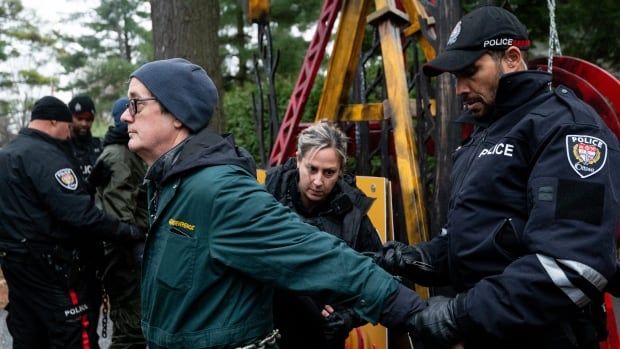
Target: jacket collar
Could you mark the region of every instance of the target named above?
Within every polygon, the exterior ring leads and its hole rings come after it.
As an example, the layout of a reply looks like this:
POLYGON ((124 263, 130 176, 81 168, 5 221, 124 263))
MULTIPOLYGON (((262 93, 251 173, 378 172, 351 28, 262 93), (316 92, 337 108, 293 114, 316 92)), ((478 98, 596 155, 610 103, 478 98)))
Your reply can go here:
POLYGON ((19 133, 29 137, 37 138, 47 143, 54 145, 60 149, 64 152, 73 156, 70 150, 70 140, 63 140, 55 138, 51 136, 44 132, 31 128, 25 127, 20 130, 19 133))
POLYGON ((457 123, 469 123, 483 127, 487 127, 497 120, 526 104, 543 93, 548 92, 551 81, 551 74, 542 71, 530 70, 527 70, 518 72, 507 74, 500 78, 496 95, 495 104, 495 108, 491 115, 481 118, 475 117, 468 109, 458 116, 456 120, 457 123))
POLYGON ((118 144, 127 145, 129 140, 129 136, 126 128, 110 126, 107 132, 104 137, 103 144, 104 147, 111 144, 118 144))
POLYGON ((495 102, 496 104, 494 115, 496 119, 527 103, 542 93, 548 92, 551 81, 551 74, 543 71, 529 70, 507 74, 500 78, 495 102))
POLYGON ((189 137, 174 147, 164 154, 153 163, 148 170, 145 176, 145 179, 159 185, 162 183, 166 176, 166 173, 169 172, 178 159, 178 158, 183 147, 188 141, 192 137, 189 137))
POLYGON ((256 165, 251 155, 242 148, 235 145, 233 137, 229 134, 221 136, 206 128, 197 133, 189 137, 160 157, 149 169, 146 175, 145 179, 161 184, 171 178, 183 173, 206 167, 220 165, 235 165, 241 167, 254 177, 256 174, 256 165))

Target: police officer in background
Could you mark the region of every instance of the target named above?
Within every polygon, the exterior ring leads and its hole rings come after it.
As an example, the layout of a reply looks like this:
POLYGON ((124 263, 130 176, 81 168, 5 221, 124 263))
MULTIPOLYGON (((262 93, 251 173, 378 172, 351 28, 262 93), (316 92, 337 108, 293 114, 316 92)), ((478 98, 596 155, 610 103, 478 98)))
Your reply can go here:
POLYGON ((79 95, 72 98, 68 105, 72 115, 71 134, 71 143, 73 150, 73 154, 77 161, 79 166, 80 174, 86 180, 90 174, 95 163, 103 150, 103 146, 100 138, 93 137, 91 133, 92 124, 93 124, 96 112, 93 100, 88 95, 79 95))
POLYGON ((95 240, 128 241, 144 239, 144 233, 136 227, 111 218, 95 207, 93 198, 85 189, 80 176, 76 174, 69 144, 71 113, 65 104, 57 98, 48 96, 42 98, 35 103, 28 127, 21 130, 16 138, 0 151, 0 250, 0 263, 9 288, 10 309, 7 323, 14 342, 14 348, 97 348, 96 329, 100 299, 99 289, 91 290, 95 276, 80 248, 83 242, 95 240))
POLYGON ((388 269, 426 286, 452 285, 458 293, 454 298, 432 297, 426 309, 414 315, 412 333, 433 347, 443 348, 461 342, 468 348, 598 348, 598 342, 606 335, 601 308, 603 290, 615 270, 616 229, 620 210, 618 203, 620 190, 620 158, 618 141, 594 110, 563 85, 550 90, 551 76, 548 72, 527 70, 523 51, 530 46, 526 29, 513 14, 499 7, 485 6, 466 14, 456 25, 443 52, 422 67, 426 75, 434 76, 448 71, 456 76, 456 92, 462 99, 466 119, 475 124, 474 133, 455 152, 448 220, 443 232, 431 241, 412 246, 392 242, 385 245, 378 262, 388 269))

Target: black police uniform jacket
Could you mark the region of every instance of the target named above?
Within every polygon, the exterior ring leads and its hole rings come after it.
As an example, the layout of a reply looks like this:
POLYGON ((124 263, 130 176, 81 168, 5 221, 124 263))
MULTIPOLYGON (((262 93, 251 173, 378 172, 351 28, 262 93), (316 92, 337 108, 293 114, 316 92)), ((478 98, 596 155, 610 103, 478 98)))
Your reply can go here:
POLYGON ((96 208, 93 200, 86 190, 76 169, 68 142, 55 139, 42 132, 24 127, 15 139, 0 151, 0 228, 0 239, 25 244, 72 246, 78 245, 83 241, 91 241, 95 239, 114 238, 120 223, 96 208))
MULTIPOLYGON (((78 163, 80 174, 84 179, 88 179, 97 160, 103 150, 103 145, 100 138, 88 134, 87 136, 78 136, 74 134, 71 139, 71 144, 73 155, 78 163)), ((94 192, 93 188, 89 187, 90 192, 94 192)))
POLYGON ((618 196, 620 189, 620 159, 618 141, 594 110, 580 100, 567 88, 560 86, 553 91, 549 90, 550 74, 538 71, 524 71, 503 76, 500 80, 494 114, 487 120, 479 120, 471 137, 455 151, 448 222, 440 236, 420 246, 433 262, 437 275, 436 284, 451 284, 460 292, 465 292, 464 303, 465 315, 457 319, 465 337, 466 347, 524 348, 529 347, 568 348, 589 340, 581 338, 573 320, 578 318, 590 304, 600 304, 603 289, 615 270, 615 233, 619 215, 618 196))
MULTIPOLYGON (((82 337, 84 332, 74 332, 77 323, 88 333, 91 346, 96 337, 95 331, 99 305, 101 299, 94 269, 96 261, 90 249, 94 241, 104 238, 114 238, 118 233, 120 223, 94 207, 94 201, 84 187, 71 156, 71 150, 68 142, 55 139, 44 133, 33 129, 26 128, 21 130, 16 138, 0 151, 0 238, 0 262, 10 290, 11 312, 22 315, 18 321, 23 326, 23 314, 27 313, 38 320, 27 324, 33 327, 14 334, 17 343, 23 343, 31 331, 43 322, 74 340, 73 334, 82 337)), ((49 333, 36 340, 49 341, 49 333)), ((7 320, 10 328, 13 320, 10 316, 7 320)))
MULTIPOLYGON (((324 204, 311 214, 303 208, 298 187, 299 175, 295 158, 290 158, 285 164, 269 170, 266 179, 266 188, 277 200, 297 213, 303 221, 342 239, 351 247, 359 252, 379 250, 382 244, 376 230, 368 218, 367 213, 373 201, 362 193, 355 185, 354 177, 346 175, 338 181, 324 204)), ((343 348, 348 329, 340 328, 339 333, 332 338, 325 338, 321 326, 324 322, 321 312, 325 303, 320 297, 313 297, 276 290, 274 297, 274 323, 276 328, 280 329, 282 337, 279 344, 282 349, 294 348, 299 349, 310 348, 343 348)), ((364 323, 358 316, 351 316, 351 326, 357 326, 364 323)), ((340 305, 330 304, 338 311, 347 308, 340 305)))

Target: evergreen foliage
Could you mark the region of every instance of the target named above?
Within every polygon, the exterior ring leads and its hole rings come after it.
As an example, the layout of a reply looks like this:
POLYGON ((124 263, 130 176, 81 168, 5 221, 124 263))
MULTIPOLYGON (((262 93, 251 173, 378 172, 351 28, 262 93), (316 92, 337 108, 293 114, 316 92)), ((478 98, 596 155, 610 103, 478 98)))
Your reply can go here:
POLYGON ((128 75, 140 65, 152 59, 153 53, 149 19, 150 13, 145 1, 139 0, 100 0, 100 4, 90 13, 77 13, 71 16, 72 20, 83 22, 84 26, 89 29, 79 35, 55 33, 59 41, 55 46, 57 60, 62 65, 66 74, 72 77, 68 83, 58 87, 62 90, 71 91, 73 95, 86 94, 94 99, 98 114, 93 127, 93 134, 102 135, 111 121, 109 111, 113 102, 119 97, 126 94, 128 75))
MULTIPOLYGON (((22 121, 34 98, 39 96, 33 89, 52 86, 73 93, 86 93, 94 97, 99 115, 106 114, 113 100, 125 93, 128 74, 137 66, 154 58, 150 24, 148 0, 102 0, 94 10, 87 13, 73 13, 65 22, 82 23, 86 30, 71 35, 55 32, 49 35, 39 32, 41 20, 25 9, 20 0, 0 0, 0 63, 18 57, 20 61, 29 62, 22 70, 0 68, 0 86, 4 92, 0 96, 0 129, 7 130, 9 117, 16 119, 12 131, 22 121), (38 69, 43 60, 56 60, 63 68, 62 78, 45 76, 38 69)), ((224 131, 232 131, 240 143, 250 149, 258 159, 255 124, 252 108, 252 93, 257 93, 253 60, 255 54, 259 59, 259 74, 264 74, 256 37, 257 26, 247 22, 244 12, 245 1, 220 1, 220 29, 219 42, 205 49, 217 47, 223 59, 221 69, 224 82, 223 99, 224 131)), ((558 0, 556 12, 558 33, 564 54, 582 58, 602 66, 617 76, 620 69, 619 37, 615 34, 620 28, 620 2, 613 0, 590 1, 584 0, 558 0)), ((297 1, 285 0, 272 0, 269 17, 273 41, 273 52, 279 54, 276 82, 278 118, 282 119, 322 5, 320 0, 297 1)), ((549 17, 546 1, 524 0, 462 0, 463 8, 469 10, 480 3, 492 3, 508 7, 513 10, 530 30, 531 37, 535 42, 534 54, 546 54, 549 31, 549 17)), ((319 76, 305 110, 305 120, 313 120, 321 90, 321 76, 319 76)), ((97 134, 105 131, 106 121, 102 120, 95 126, 97 134)), ((0 144, 7 139, 0 134, 0 144)))
POLYGON ((54 40, 40 33, 37 26, 40 20, 30 11, 25 10, 20 0, 0 0, 0 64, 0 85, 1 89, 0 94, 0 147, 12 138, 19 128, 24 126, 29 118, 28 112, 37 96, 34 91, 57 84, 57 79, 43 74, 36 69, 48 58, 45 53, 54 40))

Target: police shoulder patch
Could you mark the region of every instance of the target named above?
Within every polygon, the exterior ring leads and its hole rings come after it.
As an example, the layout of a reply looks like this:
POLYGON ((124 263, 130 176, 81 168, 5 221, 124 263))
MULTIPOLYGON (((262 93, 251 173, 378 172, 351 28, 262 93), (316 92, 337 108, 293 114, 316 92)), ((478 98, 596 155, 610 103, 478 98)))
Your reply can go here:
POLYGON ((602 140, 593 136, 583 135, 566 135, 566 148, 568 160, 574 171, 582 178, 586 178, 595 174, 603 168, 606 162, 607 152, 607 144, 602 140))
POLYGON ((54 176, 60 185, 67 189, 72 190, 76 190, 78 186, 78 181, 77 177, 71 168, 65 168, 57 171, 54 176))

